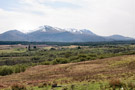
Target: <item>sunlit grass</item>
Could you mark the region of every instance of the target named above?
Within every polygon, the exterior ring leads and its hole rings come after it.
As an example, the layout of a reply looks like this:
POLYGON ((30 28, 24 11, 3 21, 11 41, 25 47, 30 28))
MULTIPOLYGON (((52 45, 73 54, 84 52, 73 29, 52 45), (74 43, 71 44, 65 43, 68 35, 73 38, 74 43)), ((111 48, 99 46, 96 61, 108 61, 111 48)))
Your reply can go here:
POLYGON ((13 49, 10 49, 0 50, 0 53, 22 53, 27 51, 27 49, 22 49, 17 48, 13 49))
POLYGON ((131 56, 131 57, 124 58, 118 61, 111 61, 110 64, 111 62, 110 66, 115 67, 125 66, 125 67, 129 65, 130 63, 135 62, 135 57, 131 56))

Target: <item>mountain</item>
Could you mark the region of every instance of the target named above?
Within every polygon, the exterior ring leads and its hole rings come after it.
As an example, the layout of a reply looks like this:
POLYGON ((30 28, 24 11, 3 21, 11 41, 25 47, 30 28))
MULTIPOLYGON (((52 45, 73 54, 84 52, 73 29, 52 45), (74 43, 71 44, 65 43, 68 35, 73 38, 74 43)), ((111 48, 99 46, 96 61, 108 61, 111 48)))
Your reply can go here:
POLYGON ((0 34, 0 41, 25 41, 26 39, 26 34, 23 33, 17 30, 12 30, 8 31, 2 34, 0 34))
POLYGON ((119 35, 114 35, 106 37, 101 36, 97 35, 91 31, 86 29, 81 29, 81 30, 70 28, 72 29, 63 29, 55 27, 44 25, 46 26, 42 26, 34 30, 31 31, 33 32, 26 33, 28 34, 24 33, 23 33, 17 30, 11 30, 4 33, 0 34, 0 41, 38 41, 42 42, 46 41, 51 42, 94 42, 107 41, 124 40, 133 40, 132 38, 126 37, 119 35))
POLYGON ((46 25, 42 26, 41 26, 33 31, 34 32, 40 32, 53 33, 64 32, 66 30, 62 29, 59 28, 46 25))
POLYGON ((125 37, 121 35, 114 35, 107 37, 115 40, 134 40, 134 39, 129 37, 125 37))
POLYGON ((74 29, 62 29, 54 27, 48 26, 43 26, 41 27, 40 27, 32 32, 27 34, 29 37, 29 41, 46 41, 61 42, 86 42, 93 41, 91 42, 102 41, 107 41, 106 38, 104 38, 95 34, 89 30, 84 29, 80 30, 74 29))
POLYGON ((80 34, 93 35, 97 35, 95 34, 89 30, 85 29, 78 30, 78 29, 71 28, 69 29, 65 29, 65 30, 70 32, 74 34, 80 34))

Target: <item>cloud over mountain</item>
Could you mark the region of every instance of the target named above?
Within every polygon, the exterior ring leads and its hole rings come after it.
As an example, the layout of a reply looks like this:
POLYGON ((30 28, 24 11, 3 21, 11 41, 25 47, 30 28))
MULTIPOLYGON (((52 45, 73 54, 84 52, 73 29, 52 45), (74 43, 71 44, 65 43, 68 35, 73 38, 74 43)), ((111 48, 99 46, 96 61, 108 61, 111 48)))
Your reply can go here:
POLYGON ((46 25, 56 26, 64 28, 68 28, 73 27, 78 29, 87 28, 100 35, 104 35, 106 36, 114 34, 121 34, 125 36, 134 37, 135 31, 135 9, 134 4, 135 6, 135 0, 0 0, 0 33, 2 33, 8 30, 17 29, 17 30, 21 30, 23 32, 27 32, 31 29, 33 29, 41 25, 47 24, 46 25))

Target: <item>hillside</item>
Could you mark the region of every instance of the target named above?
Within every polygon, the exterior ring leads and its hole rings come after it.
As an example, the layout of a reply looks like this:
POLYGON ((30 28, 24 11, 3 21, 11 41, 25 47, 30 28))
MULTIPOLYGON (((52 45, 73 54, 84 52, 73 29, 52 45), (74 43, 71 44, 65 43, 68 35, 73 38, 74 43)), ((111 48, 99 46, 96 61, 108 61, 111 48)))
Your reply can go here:
POLYGON ((63 64, 53 65, 39 65, 28 69, 24 72, 18 74, 14 74, 6 76, 0 77, 0 87, 6 87, 10 86, 15 83, 24 83, 28 85, 38 85, 41 83, 47 83, 54 82, 54 81, 60 84, 64 84, 76 82, 81 81, 81 82, 84 81, 90 82, 94 80, 94 81, 98 81, 103 80, 101 81, 108 80, 119 78, 126 80, 131 80, 134 78, 135 70, 135 55, 130 55, 128 56, 121 56, 110 58, 94 60, 95 61, 88 61, 76 63, 63 64), (56 80, 57 78, 57 82, 56 80))

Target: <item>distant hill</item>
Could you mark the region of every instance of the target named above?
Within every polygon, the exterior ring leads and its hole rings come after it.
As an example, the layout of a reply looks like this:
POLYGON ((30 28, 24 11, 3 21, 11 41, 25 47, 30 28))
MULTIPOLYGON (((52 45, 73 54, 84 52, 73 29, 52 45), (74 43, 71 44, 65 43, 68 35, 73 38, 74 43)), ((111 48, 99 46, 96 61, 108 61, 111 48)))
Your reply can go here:
POLYGON ((26 37, 27 39, 27 35, 17 30, 11 30, 9 31, 8 31, 2 34, 0 34, 0 41, 23 41, 27 40, 26 37))
POLYGON ((115 40, 135 40, 133 38, 121 36, 122 35, 114 35, 107 37, 115 40))
POLYGON ((44 25, 46 26, 42 26, 37 29, 33 30, 33 31, 26 34, 27 33, 23 33, 18 30, 11 30, 4 33, 0 34, 0 41, 31 41, 46 42, 44 41, 51 42, 92 42, 107 41, 111 41, 128 40, 135 40, 132 38, 126 37, 119 35, 114 35, 106 37, 97 35, 91 31, 86 29, 79 30, 75 29, 63 29, 55 27, 48 26, 44 25))

